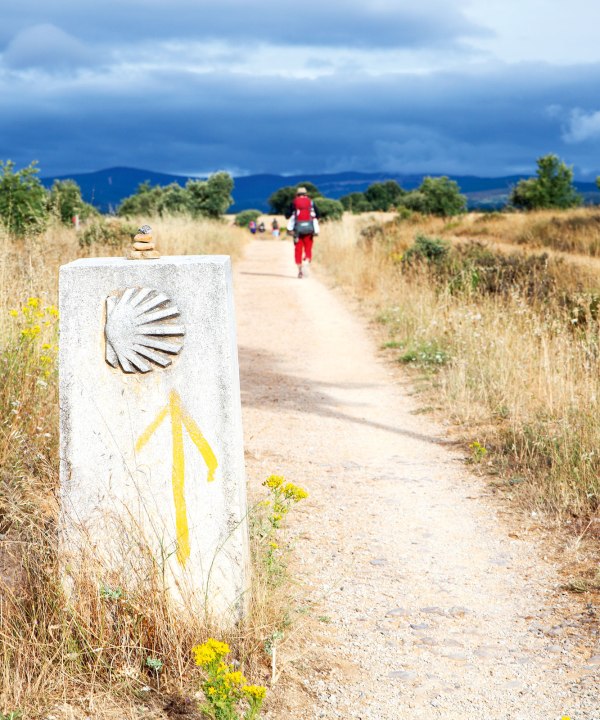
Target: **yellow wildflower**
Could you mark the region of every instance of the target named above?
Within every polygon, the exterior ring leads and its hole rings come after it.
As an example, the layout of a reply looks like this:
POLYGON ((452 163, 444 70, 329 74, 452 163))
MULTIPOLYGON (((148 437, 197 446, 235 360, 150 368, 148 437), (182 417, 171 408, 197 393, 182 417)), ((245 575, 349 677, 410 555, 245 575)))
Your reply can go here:
POLYGON ((27 305, 31 308, 35 308, 39 307, 40 300, 36 297, 29 297, 27 303, 27 305))
POLYGON ((211 664, 217 657, 215 653, 207 644, 203 644, 192 648, 192 652, 195 660, 195 664, 200 667, 205 667, 211 664))
POLYGON ((219 641, 215 639, 210 638, 206 641, 205 645, 211 649, 216 655, 223 656, 227 655, 230 651, 229 644, 219 641))
POLYGON ((278 549, 279 547, 279 545, 275 542, 270 540, 269 545, 272 549, 278 549))
POLYGON ((271 475, 263 483, 263 485, 272 489, 275 489, 281 486, 284 480, 283 476, 271 475))
POLYGON ((236 685, 240 686, 247 682, 246 679, 240 671, 231 672, 226 674, 224 679, 226 684, 231 686, 232 685, 236 685))
POLYGON ((46 313, 54 317, 58 317, 59 313, 58 309, 55 305, 51 305, 46 308, 46 313))
POLYGON ((282 487, 282 491, 286 498, 293 500, 297 502, 308 497, 308 493, 302 488, 291 483, 289 483, 282 487))
POLYGON ((16 317, 19 315, 19 311, 16 309, 11 309, 9 312, 9 313, 12 317, 16 317))
POLYGON ((264 686, 250 685, 245 685, 241 690, 250 698, 256 700, 263 700, 266 695, 266 689, 264 686))
POLYGON ((43 344, 42 345, 42 350, 48 350, 52 349, 52 345, 49 343, 45 343, 43 344))

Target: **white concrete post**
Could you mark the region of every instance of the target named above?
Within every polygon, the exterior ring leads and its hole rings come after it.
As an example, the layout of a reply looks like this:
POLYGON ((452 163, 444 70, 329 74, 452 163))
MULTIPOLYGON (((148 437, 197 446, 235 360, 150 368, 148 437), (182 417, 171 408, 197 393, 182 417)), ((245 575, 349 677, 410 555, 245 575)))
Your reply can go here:
POLYGON ((222 256, 187 256, 138 261, 119 258, 81 259, 60 268, 60 344, 61 476, 62 500, 61 543, 66 568, 80 568, 83 558, 93 557, 105 577, 155 572, 163 579, 173 598, 194 610, 204 609, 226 621, 235 621, 243 612, 248 581, 248 539, 238 362, 229 257, 222 256))

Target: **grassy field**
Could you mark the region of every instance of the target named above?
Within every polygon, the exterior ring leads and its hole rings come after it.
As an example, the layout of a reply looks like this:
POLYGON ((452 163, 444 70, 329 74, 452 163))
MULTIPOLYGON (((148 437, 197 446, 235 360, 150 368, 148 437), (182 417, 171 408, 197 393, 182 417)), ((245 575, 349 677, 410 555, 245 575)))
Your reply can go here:
MULTIPOLYGON (((192 662, 191 648, 212 636, 228 642, 240 667, 253 682, 263 683, 269 676, 270 661, 264 646, 276 638, 290 611, 289 587, 285 579, 285 550, 273 551, 273 546, 286 547, 264 506, 253 508, 251 516, 254 568, 250 614, 242 625, 224 634, 203 617, 183 616, 168 603, 153 572, 136 578, 115 578, 110 587, 100 587, 92 577, 81 577, 76 601, 65 603, 56 554, 56 534, 58 478, 57 317, 57 279, 59 266, 78 257, 122 255, 124 243, 129 244, 129 229, 113 223, 108 230, 85 235, 55 224, 39 238, 14 241, 0 234, 0 484, 0 719, 51 715, 55 717, 138 718, 142 707, 150 717, 164 717, 158 710, 171 703, 172 712, 190 710, 182 698, 193 698, 199 687, 199 675, 192 662)), ((235 259, 242 253, 247 233, 225 222, 170 220, 152 222, 158 249, 164 254, 229 254, 235 259)), ((267 486, 265 496, 276 491, 267 486)))
POLYGON ((422 380, 423 403, 453 420, 474 463, 479 463, 498 474, 496 482, 530 511, 600 537, 600 338, 597 313, 600 300, 600 268, 595 259, 600 238, 600 210, 581 209, 568 212, 519 214, 473 214, 447 220, 417 216, 346 217, 338 223, 323 226, 321 259, 338 281, 363 300, 383 330, 384 344, 393 359, 414 369, 422 380))

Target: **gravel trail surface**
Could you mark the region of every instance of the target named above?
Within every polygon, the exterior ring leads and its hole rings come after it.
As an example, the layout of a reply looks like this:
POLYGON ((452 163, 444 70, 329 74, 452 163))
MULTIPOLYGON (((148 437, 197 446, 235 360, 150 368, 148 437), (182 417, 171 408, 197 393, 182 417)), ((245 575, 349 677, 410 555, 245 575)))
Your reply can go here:
POLYGON ((281 669, 268 719, 359 718, 366 720, 562 720, 600 720, 600 644, 584 627, 596 623, 598 609, 578 604, 560 588, 556 570, 529 538, 507 526, 487 492, 484 480, 472 476, 438 425, 420 413, 407 383, 380 358, 362 320, 353 315, 339 295, 314 276, 297 280, 290 242, 252 241, 235 275, 247 465, 250 484, 257 489, 264 478, 274 472, 306 488, 311 496, 290 516, 295 542, 295 574, 313 610, 280 651, 281 669))

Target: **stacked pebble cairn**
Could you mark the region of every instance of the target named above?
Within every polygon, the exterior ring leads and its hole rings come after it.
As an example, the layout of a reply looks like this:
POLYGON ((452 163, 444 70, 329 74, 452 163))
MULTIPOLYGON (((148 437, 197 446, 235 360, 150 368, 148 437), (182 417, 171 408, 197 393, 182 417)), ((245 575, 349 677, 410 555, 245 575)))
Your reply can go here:
POLYGON ((144 225, 138 229, 138 233, 133 237, 133 247, 127 251, 127 259, 148 259, 159 258, 160 254, 155 249, 152 237, 152 228, 148 225, 144 225))

